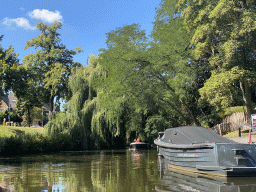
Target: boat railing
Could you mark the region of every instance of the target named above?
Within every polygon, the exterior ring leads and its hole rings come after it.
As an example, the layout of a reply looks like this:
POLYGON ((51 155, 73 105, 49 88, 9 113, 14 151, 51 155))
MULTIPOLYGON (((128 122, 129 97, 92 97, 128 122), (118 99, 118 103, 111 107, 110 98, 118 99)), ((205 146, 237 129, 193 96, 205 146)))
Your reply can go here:
POLYGON ((166 132, 159 132, 158 134, 158 138, 162 138, 165 133, 166 132))
POLYGON ((197 144, 217 144, 215 142, 205 141, 201 142, 192 142, 192 145, 197 144))
POLYGON ((215 143, 196 143, 192 144, 194 143, 188 144, 180 144, 168 143, 164 142, 159 139, 156 139, 154 142, 156 145, 169 148, 183 149, 187 149, 204 148, 214 148, 215 143))

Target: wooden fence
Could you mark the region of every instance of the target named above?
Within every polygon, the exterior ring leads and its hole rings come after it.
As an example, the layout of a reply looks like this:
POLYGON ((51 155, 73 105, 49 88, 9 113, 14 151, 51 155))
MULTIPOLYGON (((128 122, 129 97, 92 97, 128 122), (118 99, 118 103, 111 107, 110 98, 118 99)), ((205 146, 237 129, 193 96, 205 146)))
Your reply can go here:
POLYGON ((215 132, 221 135, 223 135, 227 133, 228 132, 230 132, 238 130, 239 127, 242 129, 240 130, 248 128, 252 125, 251 124, 250 118, 248 119, 246 114, 243 112, 237 112, 225 118, 222 122, 222 123, 215 125, 217 126, 212 127, 212 130, 213 128, 215 132))

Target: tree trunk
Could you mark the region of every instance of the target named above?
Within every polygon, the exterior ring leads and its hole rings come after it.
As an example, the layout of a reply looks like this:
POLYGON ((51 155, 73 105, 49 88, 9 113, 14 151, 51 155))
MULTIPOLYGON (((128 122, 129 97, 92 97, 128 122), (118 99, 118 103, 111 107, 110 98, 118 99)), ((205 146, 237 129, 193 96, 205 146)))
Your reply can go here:
POLYGON ((247 109, 247 117, 250 118, 252 113, 253 109, 251 98, 251 93, 248 81, 246 80, 242 81, 240 83, 240 88, 242 92, 244 103, 245 101, 245 105, 247 109))
MULTIPOLYGON (((181 100, 180 100, 182 105, 184 105, 186 110, 190 115, 194 123, 198 126, 200 126, 201 125, 199 121, 196 118, 192 112, 186 104, 181 100)), ((174 93, 175 93, 175 91, 167 82, 162 75, 156 76, 156 78, 160 80, 161 80, 168 89, 169 90, 174 93)), ((174 108, 174 105, 170 105, 180 114, 187 124, 187 125, 191 125, 190 124, 187 119, 188 118, 185 118, 183 114, 176 108, 174 108)))
POLYGON ((50 108, 49 115, 49 119, 50 121, 51 117, 53 111, 54 103, 54 96, 51 96, 50 99, 49 103, 50 101, 50 108))
POLYGON ((176 112, 178 112, 186 123, 186 125, 190 125, 189 121, 187 119, 182 113, 179 109, 170 102, 160 98, 161 101, 165 102, 171 106, 176 112))
POLYGON ((28 124, 29 128, 31 124, 31 118, 30 109, 28 107, 28 124))
POLYGON ((193 121, 197 126, 201 126, 200 122, 199 122, 193 113, 190 109, 185 102, 186 101, 182 101, 181 99, 181 102, 185 107, 187 111, 190 115, 193 121))

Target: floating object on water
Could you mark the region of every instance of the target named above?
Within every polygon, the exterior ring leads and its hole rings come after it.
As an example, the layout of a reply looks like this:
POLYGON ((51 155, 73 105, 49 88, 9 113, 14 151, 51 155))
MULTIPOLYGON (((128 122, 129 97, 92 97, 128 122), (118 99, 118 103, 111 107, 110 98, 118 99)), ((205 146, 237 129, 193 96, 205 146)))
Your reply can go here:
POLYGON ((150 149, 151 147, 149 143, 147 142, 143 142, 139 139, 136 140, 136 141, 130 144, 130 149, 129 147, 130 150, 145 149, 150 149))

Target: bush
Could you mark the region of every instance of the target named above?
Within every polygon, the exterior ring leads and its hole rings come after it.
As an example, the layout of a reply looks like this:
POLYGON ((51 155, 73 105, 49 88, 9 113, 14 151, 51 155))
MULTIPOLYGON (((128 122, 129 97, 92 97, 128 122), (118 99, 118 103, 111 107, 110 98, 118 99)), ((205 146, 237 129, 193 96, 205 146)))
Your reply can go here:
MULTIPOLYGON (((18 113, 10 112, 10 117, 11 115, 10 120, 14 122, 19 122, 19 123, 23 121, 22 117, 19 116, 18 113)), ((0 112, 0 122, 3 122, 4 117, 5 118, 7 122, 8 120, 8 112, 0 112)))
POLYGON ((1 153, 5 155, 20 155, 23 151, 23 142, 21 138, 19 137, 15 137, 11 136, 11 137, 4 139, 4 144, 1 149, 1 153))
POLYGON ((51 119, 47 124, 45 127, 48 131, 48 134, 53 135, 65 132, 68 128, 69 127, 70 119, 69 115, 67 115, 64 111, 60 111, 62 112, 52 113, 51 119))
POLYGON ((33 134, 21 134, 16 136, 12 136, 8 138, 1 139, 0 143, 1 151, 1 155, 9 156, 24 155, 40 153, 47 153, 60 151, 67 150, 72 150, 74 146, 71 139, 70 135, 66 134, 58 134, 51 136, 45 136, 41 134, 37 133, 33 134))
POLYGON ((20 118, 20 115, 17 113, 10 112, 11 119, 10 120, 14 122, 19 122, 20 124, 23 120, 21 116, 20 118))
POLYGON ((3 119, 6 118, 7 120, 7 113, 3 112, 0 112, 0 122, 3 122, 3 119))
POLYGON ((229 107, 224 110, 224 114, 225 118, 227 116, 229 116, 236 112, 245 112, 246 111, 246 107, 242 106, 237 106, 233 107, 229 107))

